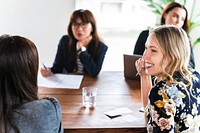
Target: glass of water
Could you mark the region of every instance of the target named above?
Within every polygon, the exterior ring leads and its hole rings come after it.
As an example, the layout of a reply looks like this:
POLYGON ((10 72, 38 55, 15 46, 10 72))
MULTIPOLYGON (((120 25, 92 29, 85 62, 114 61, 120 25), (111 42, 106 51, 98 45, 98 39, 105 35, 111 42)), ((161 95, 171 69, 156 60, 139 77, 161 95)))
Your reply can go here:
POLYGON ((97 90, 97 88, 93 87, 83 87, 82 90, 82 102, 83 106, 91 108, 89 107, 95 107, 96 105, 97 90))

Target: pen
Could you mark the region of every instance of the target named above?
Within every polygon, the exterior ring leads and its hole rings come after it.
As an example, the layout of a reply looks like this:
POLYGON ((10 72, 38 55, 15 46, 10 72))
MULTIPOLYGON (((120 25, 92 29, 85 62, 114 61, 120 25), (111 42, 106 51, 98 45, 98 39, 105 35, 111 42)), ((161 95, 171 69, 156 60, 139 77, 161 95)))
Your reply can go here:
POLYGON ((47 70, 48 69, 44 64, 43 62, 43 67, 47 70))
POLYGON ((137 72, 135 76, 138 76, 139 74, 142 70, 143 68, 144 70, 143 66, 142 68, 140 68, 138 72, 137 72))

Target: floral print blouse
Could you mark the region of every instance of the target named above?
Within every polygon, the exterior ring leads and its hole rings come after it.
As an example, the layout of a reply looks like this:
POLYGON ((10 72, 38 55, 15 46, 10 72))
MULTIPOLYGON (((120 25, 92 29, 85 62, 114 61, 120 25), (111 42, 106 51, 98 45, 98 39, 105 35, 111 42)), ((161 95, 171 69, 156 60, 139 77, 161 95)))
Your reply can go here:
POLYGON ((147 124, 147 129, 149 133, 158 133, 162 132, 167 133, 200 133, 200 75, 196 72, 197 71, 193 72, 192 77, 193 86, 191 90, 190 91, 188 86, 187 91, 186 91, 182 84, 168 84, 164 81, 161 81, 156 84, 151 90, 149 94, 149 102, 145 112, 147 116, 148 123, 147 124))

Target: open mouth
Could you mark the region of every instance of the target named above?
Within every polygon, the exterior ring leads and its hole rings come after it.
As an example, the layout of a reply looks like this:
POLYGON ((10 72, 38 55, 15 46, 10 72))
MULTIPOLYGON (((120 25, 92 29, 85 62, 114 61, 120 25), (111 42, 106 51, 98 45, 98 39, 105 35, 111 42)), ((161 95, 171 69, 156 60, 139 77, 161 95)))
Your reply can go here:
POLYGON ((81 36, 82 36, 82 33, 79 33, 76 35, 81 36))
POLYGON ((146 63, 145 66, 146 69, 148 69, 154 66, 154 64, 150 63, 146 63))

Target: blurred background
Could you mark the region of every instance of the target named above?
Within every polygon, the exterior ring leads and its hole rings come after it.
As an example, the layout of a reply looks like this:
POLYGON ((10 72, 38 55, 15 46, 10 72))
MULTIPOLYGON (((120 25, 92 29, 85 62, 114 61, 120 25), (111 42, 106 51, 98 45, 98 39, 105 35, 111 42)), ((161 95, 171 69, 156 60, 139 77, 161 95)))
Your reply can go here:
MULTIPOLYGON (((100 36, 104 42, 109 48, 107 53, 105 59, 103 66, 102 71, 123 71, 123 54, 133 54, 133 50, 138 36, 141 31, 154 26, 159 23, 160 17, 158 14, 153 13, 151 8, 147 5, 150 4, 144 0, 0 0, 1 4, 0 5, 0 35, 4 34, 19 35, 24 36, 32 40, 37 46, 39 52, 40 60, 40 65, 44 62, 47 66, 51 66, 54 60, 57 48, 58 43, 63 34, 67 34, 67 28, 70 16, 72 12, 76 9, 88 9, 92 11, 97 21, 97 26, 100 36)), ((193 13, 193 17, 197 16, 200 12, 200 0, 189 0, 185 3, 188 10, 189 14, 193 13), (195 2, 195 6, 192 5, 192 1, 195 2)), ((196 59, 200 56, 200 44, 197 44, 194 48, 194 53, 196 65, 196 69, 200 72, 200 60, 196 59)), ((194 42, 196 38, 200 37, 200 27, 197 27, 190 32, 191 41, 194 42)), ((180 0, 176 2, 185 2, 180 0)), ((162 1, 157 1, 158 3, 162 1)))

